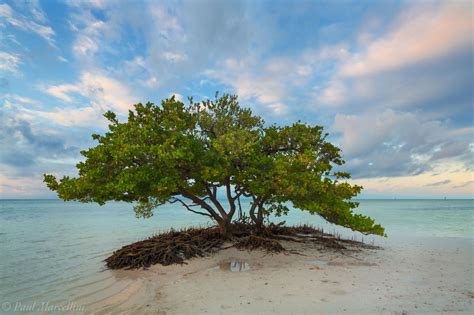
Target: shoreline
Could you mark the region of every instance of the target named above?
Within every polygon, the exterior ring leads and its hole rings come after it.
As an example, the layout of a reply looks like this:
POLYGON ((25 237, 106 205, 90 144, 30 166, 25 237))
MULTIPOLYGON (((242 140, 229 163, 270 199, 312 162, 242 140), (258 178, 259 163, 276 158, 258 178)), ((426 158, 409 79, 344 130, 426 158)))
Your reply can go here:
POLYGON ((473 281, 473 239, 460 239, 438 238, 425 239, 408 237, 403 241, 391 240, 384 242, 383 249, 364 249, 350 254, 319 249, 311 244, 301 244, 283 241, 281 245, 290 250, 298 250, 302 255, 288 253, 270 254, 259 250, 249 251, 232 248, 222 250, 208 257, 190 259, 185 265, 153 266, 146 270, 120 270, 112 272, 117 280, 116 287, 117 293, 88 305, 85 309, 100 314, 110 313, 161 314, 340 314, 390 314, 435 313, 470 314, 473 309, 474 288, 473 281))

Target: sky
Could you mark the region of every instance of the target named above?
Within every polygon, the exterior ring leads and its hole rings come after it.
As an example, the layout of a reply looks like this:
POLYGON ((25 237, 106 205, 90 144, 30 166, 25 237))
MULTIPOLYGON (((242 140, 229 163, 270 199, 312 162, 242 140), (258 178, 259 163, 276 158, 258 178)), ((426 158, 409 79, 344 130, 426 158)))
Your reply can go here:
POLYGON ((55 198, 42 182, 42 174, 76 175, 75 164, 81 160, 79 151, 96 145, 90 136, 93 132, 103 133, 106 129, 105 111, 113 110, 123 117, 135 103, 151 101, 157 103, 172 95, 185 100, 191 95, 196 101, 214 97, 216 91, 237 94, 241 104, 263 117, 267 124, 286 125, 298 120, 323 126, 330 135, 330 140, 341 147, 346 164, 341 169, 352 173, 354 183, 364 186, 363 198, 474 198, 473 25, 473 3, 469 1, 189 1, 116 1, 98 0, 40 1, 0 0, 0 198, 55 198))

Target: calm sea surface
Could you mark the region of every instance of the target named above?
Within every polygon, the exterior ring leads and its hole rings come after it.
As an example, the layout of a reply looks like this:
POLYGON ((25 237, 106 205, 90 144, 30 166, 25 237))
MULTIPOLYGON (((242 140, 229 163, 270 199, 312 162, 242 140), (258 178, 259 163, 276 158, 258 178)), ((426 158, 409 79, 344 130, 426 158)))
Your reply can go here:
MULTIPOLYGON (((113 286, 116 280, 114 274, 104 268, 103 260, 119 247, 173 227, 177 228, 192 225, 205 225, 210 223, 205 218, 188 212, 177 205, 170 205, 159 208, 151 219, 135 219, 131 204, 111 203, 101 207, 93 204, 67 203, 57 200, 0 200, 0 304, 7 302, 14 306, 18 301, 24 305, 47 302, 52 305, 64 305, 71 302, 91 301, 100 292, 105 292, 113 286)), ((386 228, 388 240, 404 237, 456 237, 473 239, 474 200, 362 200, 357 211, 373 217, 386 228)), ((359 234, 327 224, 317 217, 295 210, 289 216, 275 219, 276 223, 285 219, 288 224, 309 223, 322 227, 325 231, 341 233, 345 236, 362 238, 359 234)), ((376 237, 374 242, 386 242, 381 238, 376 237)))

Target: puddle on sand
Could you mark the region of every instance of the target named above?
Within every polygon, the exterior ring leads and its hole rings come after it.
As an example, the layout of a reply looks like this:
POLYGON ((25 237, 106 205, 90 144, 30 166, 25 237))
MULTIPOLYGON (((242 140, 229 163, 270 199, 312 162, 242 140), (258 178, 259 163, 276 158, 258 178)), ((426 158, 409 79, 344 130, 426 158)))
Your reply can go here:
POLYGON ((327 261, 319 260, 315 259, 317 260, 313 260, 310 262, 314 265, 321 266, 328 265, 328 262, 327 261))
POLYGON ((248 262, 241 260, 235 260, 227 261, 229 260, 225 261, 222 261, 219 265, 219 269, 223 271, 236 272, 245 272, 250 270, 250 265, 248 262))

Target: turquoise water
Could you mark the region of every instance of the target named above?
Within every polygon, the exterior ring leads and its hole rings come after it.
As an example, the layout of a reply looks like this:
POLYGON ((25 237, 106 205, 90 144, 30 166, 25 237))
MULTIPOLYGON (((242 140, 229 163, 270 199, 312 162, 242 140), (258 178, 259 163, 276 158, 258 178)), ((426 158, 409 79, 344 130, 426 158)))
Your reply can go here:
MULTIPOLYGON (((93 204, 67 203, 57 200, 0 200, 0 305, 6 301, 12 305, 18 301, 25 304, 48 302, 55 305, 63 305, 72 301, 89 301, 100 292, 105 292, 113 286, 116 276, 104 268, 103 260, 116 249, 131 242, 142 239, 163 230, 192 225, 204 225, 209 224, 206 218, 188 212, 177 205, 164 206, 155 212, 155 216, 150 219, 135 219, 131 204, 111 203, 101 207, 93 204)), ((406 237, 456 237, 473 239, 474 200, 362 200, 358 212, 370 215, 385 227, 389 238, 406 237)), ((276 222, 286 220, 288 224, 307 223, 318 225, 327 231, 340 233, 348 237, 362 237, 358 234, 326 223, 317 217, 295 210, 288 217, 276 218, 276 222)), ((381 240, 376 236, 375 241, 381 240)))

